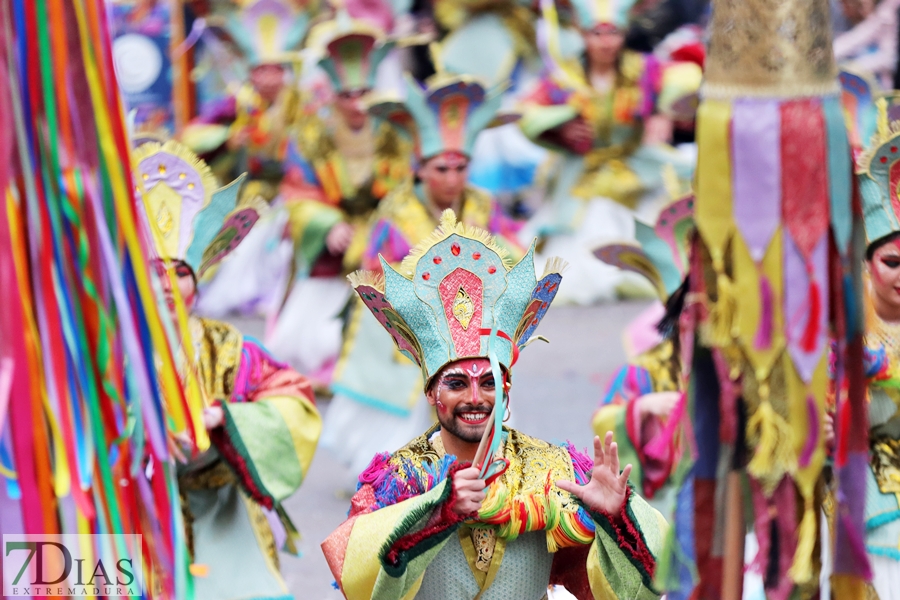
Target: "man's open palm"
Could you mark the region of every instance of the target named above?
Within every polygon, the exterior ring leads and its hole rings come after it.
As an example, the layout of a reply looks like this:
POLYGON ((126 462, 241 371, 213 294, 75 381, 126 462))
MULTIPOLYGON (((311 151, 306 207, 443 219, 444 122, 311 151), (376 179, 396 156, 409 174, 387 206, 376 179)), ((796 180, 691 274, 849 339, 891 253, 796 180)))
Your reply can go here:
POLYGON ((625 500, 628 479, 633 465, 626 465, 620 474, 617 444, 613 441, 613 432, 607 432, 605 441, 601 442, 597 435, 594 439, 594 463, 590 481, 582 486, 574 482, 561 480, 556 482, 558 487, 573 494, 592 510, 614 515, 619 513, 625 500))

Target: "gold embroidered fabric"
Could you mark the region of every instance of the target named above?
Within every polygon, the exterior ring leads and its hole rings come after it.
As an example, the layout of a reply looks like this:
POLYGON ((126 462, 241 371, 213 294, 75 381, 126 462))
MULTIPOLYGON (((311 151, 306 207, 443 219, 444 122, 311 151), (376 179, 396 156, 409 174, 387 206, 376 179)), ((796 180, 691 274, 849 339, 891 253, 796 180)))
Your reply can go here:
POLYGON ((678 391, 680 379, 679 370, 679 361, 674 358, 674 347, 671 341, 666 340, 635 358, 634 364, 645 369, 648 373, 653 383, 654 392, 678 391))
MULTIPOLYGON (((504 428, 507 437, 499 455, 510 460, 509 469, 490 487, 499 486, 507 502, 527 501, 530 496, 535 498, 535 505, 543 504, 545 498, 554 503, 559 513, 572 515, 578 511, 580 506, 575 498, 557 487, 554 482, 563 479, 574 481, 575 477, 571 457, 566 449, 526 435, 512 429, 504 428)), ((439 436, 434 436, 433 443, 428 440, 440 425, 435 425, 427 432, 396 452, 391 460, 399 463, 405 460, 420 468, 424 461, 437 462, 443 457, 444 451, 439 436)), ((515 539, 521 532, 518 523, 514 525, 509 521, 490 527, 500 539, 515 539)), ((479 520, 472 523, 473 528, 479 528, 479 520)), ((549 546, 552 532, 547 531, 549 546)), ((481 527, 486 525, 482 520, 481 527)))
POLYGON ((200 383, 203 388, 205 399, 210 402, 216 399, 228 401, 232 398, 235 378, 240 364, 243 345, 243 335, 230 324, 215 320, 190 317, 191 335, 194 344, 200 378, 200 383))
POLYGON ((710 24, 710 39, 704 75, 706 79, 702 92, 704 96, 727 99, 748 96, 794 97, 816 95, 837 91, 836 68, 833 56, 829 0, 725 0, 717 3, 710 24))
MULTIPOLYGON (((430 213, 427 206, 416 195, 411 178, 383 199, 374 217, 388 221, 398 228, 409 244, 414 245, 430 235, 439 223, 430 213)), ((484 229, 488 228, 492 207, 490 195, 467 185, 465 189, 461 213, 458 217, 460 221, 468 225, 473 225, 484 229)))
POLYGON ((871 442, 871 455, 870 460, 875 478, 882 493, 900 493, 900 440, 882 438, 871 442))
POLYGON ((497 539, 495 528, 473 528, 471 534, 476 553, 475 565, 478 570, 487 573, 491 564, 497 539))

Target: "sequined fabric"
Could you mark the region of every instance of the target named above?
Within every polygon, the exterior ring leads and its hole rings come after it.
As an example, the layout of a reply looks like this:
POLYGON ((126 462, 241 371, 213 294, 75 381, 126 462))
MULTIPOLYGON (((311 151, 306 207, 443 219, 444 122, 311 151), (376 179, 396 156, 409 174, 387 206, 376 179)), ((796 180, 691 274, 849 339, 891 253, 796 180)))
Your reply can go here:
POLYGON ((718 2, 712 14, 710 43, 705 68, 704 94, 709 97, 764 96, 796 96, 815 95, 836 91, 836 72, 833 59, 831 25, 827 18, 830 13, 827 0, 729 0, 718 2))
POLYGON ((235 327, 220 321, 192 317, 190 323, 202 387, 207 403, 217 399, 229 400, 233 394, 235 378, 241 359, 241 352, 243 344, 243 337, 235 327))

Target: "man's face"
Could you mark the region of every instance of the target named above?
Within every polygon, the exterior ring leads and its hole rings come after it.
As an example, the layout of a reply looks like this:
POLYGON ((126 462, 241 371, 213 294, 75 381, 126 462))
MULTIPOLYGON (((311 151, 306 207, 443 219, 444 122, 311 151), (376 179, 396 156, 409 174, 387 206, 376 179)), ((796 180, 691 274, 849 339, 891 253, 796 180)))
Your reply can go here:
POLYGON ((441 210, 449 208, 462 197, 468 176, 468 169, 469 159, 463 154, 456 152, 445 152, 427 160, 418 168, 418 175, 427 189, 429 199, 441 210))
POLYGON ((174 270, 177 288, 185 303, 185 307, 188 313, 192 311, 196 298, 196 284, 191 267, 181 260, 167 261, 158 259, 153 262, 161 281, 166 303, 173 317, 176 318, 176 307, 174 293, 169 276, 169 270, 174 270))
POLYGON ((275 64, 263 64, 254 67, 250 73, 250 80, 253 87, 266 102, 273 103, 277 98, 285 83, 285 75, 286 71, 284 66, 275 64))
POLYGON ((335 107, 337 112, 351 130, 358 131, 364 127, 367 119, 367 114, 362 101, 362 97, 366 94, 368 90, 353 90, 338 93, 335 99, 335 107))
POLYGON ((477 358, 457 361, 446 366, 435 379, 433 384, 426 394, 430 404, 436 407, 439 422, 443 430, 467 443, 479 443, 488 424, 495 401, 495 384, 488 358, 477 358))

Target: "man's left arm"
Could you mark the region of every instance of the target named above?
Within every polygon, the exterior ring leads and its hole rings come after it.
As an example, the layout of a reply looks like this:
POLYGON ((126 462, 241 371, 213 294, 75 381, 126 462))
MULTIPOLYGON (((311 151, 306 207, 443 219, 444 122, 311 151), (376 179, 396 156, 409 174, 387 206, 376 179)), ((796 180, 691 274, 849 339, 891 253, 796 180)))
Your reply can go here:
POLYGON ((591 517, 595 531, 586 560, 586 578, 592 596, 596 599, 609 600, 619 598, 651 599, 661 596, 652 586, 657 559, 662 548, 668 526, 664 518, 641 498, 627 483, 632 469, 630 464, 620 471, 619 466, 618 448, 610 431, 602 442, 598 436, 594 442, 594 457, 589 479, 590 458, 581 455, 572 457, 577 481, 586 481, 584 485, 571 481, 556 481, 559 488, 570 493, 580 501, 583 511, 591 517))

